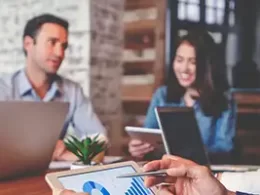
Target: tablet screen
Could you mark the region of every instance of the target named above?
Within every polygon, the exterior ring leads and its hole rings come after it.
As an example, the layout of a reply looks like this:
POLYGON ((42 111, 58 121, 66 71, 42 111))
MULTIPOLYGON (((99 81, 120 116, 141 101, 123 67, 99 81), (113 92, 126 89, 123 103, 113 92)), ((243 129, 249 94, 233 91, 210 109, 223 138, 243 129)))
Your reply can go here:
POLYGON ((86 192, 92 195, 112 195, 116 194, 133 195, 150 195, 155 194, 151 190, 145 187, 143 183, 143 179, 141 177, 129 178, 117 178, 119 175, 131 173, 136 173, 135 169, 131 166, 125 166, 103 170, 90 172, 86 173, 67 176, 63 176, 58 178, 61 183, 64 187, 64 188, 73 190, 77 192, 86 192))

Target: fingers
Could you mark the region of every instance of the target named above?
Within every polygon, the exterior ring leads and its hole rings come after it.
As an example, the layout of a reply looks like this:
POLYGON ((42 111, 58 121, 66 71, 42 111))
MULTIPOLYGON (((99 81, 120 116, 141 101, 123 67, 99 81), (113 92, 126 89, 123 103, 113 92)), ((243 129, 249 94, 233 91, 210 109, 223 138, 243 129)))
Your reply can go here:
POLYGON ((178 156, 170 155, 164 155, 162 159, 162 160, 166 160, 177 161, 180 163, 192 165, 196 165, 196 163, 190 160, 182 158, 178 156))
POLYGON ((139 140, 132 140, 129 144, 129 152, 130 152, 132 156, 137 157, 142 157, 146 154, 154 150, 154 148, 151 144, 143 142, 139 140))
POLYGON ((196 177, 196 174, 193 174, 193 172, 190 173, 190 169, 189 165, 187 165, 179 164, 174 167, 167 169, 167 175, 166 177, 162 177, 150 176, 145 177, 144 182, 145 186, 148 187, 149 187, 160 184, 161 183, 175 183, 177 179, 178 178, 194 176, 195 175, 196 177))
POLYGON ((164 178, 162 177, 148 176, 147 175, 144 179, 144 185, 147 187, 151 187, 153 186, 164 182, 164 178))
POLYGON ((205 178, 206 177, 211 177, 212 175, 210 171, 207 167, 194 164, 190 165, 191 164, 176 164, 176 166, 171 168, 167 170, 167 175, 172 176, 170 177, 181 178, 189 178, 195 180, 200 180, 205 178))
POLYGON ((62 195, 90 195, 87 193, 76 193, 75 191, 71 190, 64 190, 59 194, 62 195))
POLYGON ((133 148, 130 150, 128 151, 130 152, 132 156, 136 157, 141 156, 143 156, 148 153, 154 150, 154 148, 150 146, 146 146, 138 148, 133 148))
MULTIPOLYGON (((172 162, 168 159, 164 160, 156 160, 146 164, 143 168, 144 171, 154 171, 162 169, 168 169, 170 167, 171 163, 172 162)), ((163 182, 170 183, 174 183, 176 179, 173 177, 161 177, 147 176, 144 181, 146 186, 149 187, 159 184, 163 182)))
POLYGON ((150 187, 160 184, 165 183, 170 184, 174 184, 176 182, 176 178, 175 177, 171 177, 165 176, 167 177, 150 176, 146 176, 144 180, 144 184, 146 187, 150 187))
POLYGON ((160 195, 171 195, 175 194, 175 186, 174 185, 170 186, 166 186, 162 185, 158 187, 160 188, 159 189, 157 194, 160 195))
POLYGON ((172 165, 172 161, 168 159, 164 159, 162 160, 158 160, 152 161, 148 163, 143 167, 144 171, 154 171, 162 169, 167 169, 171 167, 172 165))
POLYGON ((144 142, 140 140, 136 139, 134 139, 129 142, 129 146, 135 146, 142 145, 144 142))
POLYGON ((144 167, 144 171, 152 171, 163 169, 168 169, 174 167, 175 167, 181 164, 188 165, 198 165, 192 161, 185 159, 182 158, 177 156, 169 155, 164 155, 162 159, 163 160, 157 160, 147 163, 144 167))
MULTIPOLYGON (((166 155, 168 156, 164 156, 162 160, 156 160, 149 163, 144 166, 143 170, 146 171, 154 171, 163 169, 167 169, 167 177, 156 177, 148 176, 150 177, 145 177, 145 184, 148 188, 149 187, 159 184, 163 182, 169 183, 173 183, 175 182, 177 178, 184 177, 196 178, 200 177, 200 173, 201 169, 203 169, 201 166, 197 165, 191 161, 177 157, 166 155)), ((204 171, 205 173, 205 170, 201 170, 204 171)))
POLYGON ((75 192, 71 190, 64 190, 59 194, 62 195, 73 195, 77 192, 75 192))

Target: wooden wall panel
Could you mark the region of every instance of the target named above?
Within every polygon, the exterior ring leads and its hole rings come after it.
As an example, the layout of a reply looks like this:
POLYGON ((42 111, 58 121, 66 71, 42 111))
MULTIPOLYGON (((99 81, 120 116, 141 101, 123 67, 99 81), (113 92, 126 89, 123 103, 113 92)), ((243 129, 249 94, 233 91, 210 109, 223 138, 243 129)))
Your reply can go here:
POLYGON ((155 1, 160 1, 158 0, 127 0, 125 4, 125 9, 128 10, 140 9, 145 8, 155 7, 155 1))

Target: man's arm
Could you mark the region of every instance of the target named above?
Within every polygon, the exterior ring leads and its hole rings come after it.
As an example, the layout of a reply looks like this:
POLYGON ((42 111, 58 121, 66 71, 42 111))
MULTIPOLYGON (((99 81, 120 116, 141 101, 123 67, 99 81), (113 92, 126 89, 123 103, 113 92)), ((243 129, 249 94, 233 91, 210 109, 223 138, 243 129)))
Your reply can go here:
POLYGON ((72 118, 72 126, 73 126, 78 137, 84 137, 95 134, 102 134, 106 136, 106 131, 104 127, 99 119, 95 113, 92 106, 90 99, 86 98, 83 93, 82 89, 79 87, 76 88, 75 102, 75 106, 72 118))

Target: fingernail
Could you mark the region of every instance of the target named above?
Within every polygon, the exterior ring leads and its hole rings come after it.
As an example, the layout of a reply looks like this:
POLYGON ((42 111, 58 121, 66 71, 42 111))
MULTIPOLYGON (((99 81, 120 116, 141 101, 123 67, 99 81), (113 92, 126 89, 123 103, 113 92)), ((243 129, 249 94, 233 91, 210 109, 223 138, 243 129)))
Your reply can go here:
POLYGON ((147 164, 146 163, 143 167, 143 169, 145 172, 147 168, 147 164))

